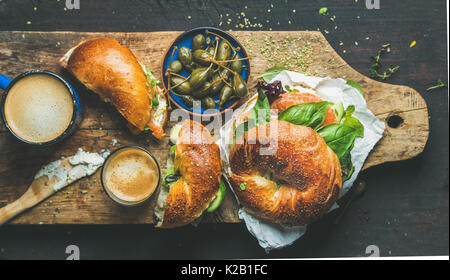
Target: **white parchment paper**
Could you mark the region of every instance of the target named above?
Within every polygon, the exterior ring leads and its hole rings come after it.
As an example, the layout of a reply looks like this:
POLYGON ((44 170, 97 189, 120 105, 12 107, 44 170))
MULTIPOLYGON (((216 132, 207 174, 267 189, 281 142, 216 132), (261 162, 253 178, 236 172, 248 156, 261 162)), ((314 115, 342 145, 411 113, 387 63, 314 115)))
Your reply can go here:
MULTIPOLYGON (((336 104, 342 102, 345 108, 351 105, 355 105, 355 111, 353 115, 364 125, 365 131, 364 138, 356 138, 354 147, 351 153, 352 161, 355 167, 355 170, 351 178, 345 182, 340 193, 340 197, 344 196, 352 186, 360 171, 368 155, 375 145, 382 137, 386 125, 381 121, 377 119, 367 107, 365 100, 358 90, 346 84, 346 81, 342 79, 337 79, 313 77, 298 73, 289 71, 283 71, 272 80, 280 80, 284 86, 288 85, 292 89, 297 89, 302 92, 307 92, 315 94, 322 98, 323 100, 332 102, 336 104)), ((261 247, 268 251, 285 247, 290 245, 303 235, 306 232, 307 226, 291 227, 287 227, 269 223, 260 220, 256 217, 251 215, 242 208, 239 211, 239 218, 245 221, 248 230, 258 241, 261 247)), ((251 110, 255 104, 257 99, 257 95, 255 95, 239 108, 234 113, 232 117, 221 129, 218 144, 220 148, 225 174, 230 172, 229 160, 230 144, 229 137, 232 136, 233 132, 236 127, 236 119, 241 115, 251 110)), ((330 211, 335 209, 339 206, 335 204, 330 211)))

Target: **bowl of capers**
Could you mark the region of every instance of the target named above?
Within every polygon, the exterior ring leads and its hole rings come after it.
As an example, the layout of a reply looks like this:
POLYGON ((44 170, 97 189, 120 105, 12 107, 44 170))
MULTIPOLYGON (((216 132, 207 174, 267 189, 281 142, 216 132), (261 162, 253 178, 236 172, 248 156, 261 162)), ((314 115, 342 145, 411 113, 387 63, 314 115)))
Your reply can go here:
POLYGON ((172 103, 178 108, 186 111, 193 115, 211 116, 223 113, 235 107, 241 98, 245 98, 248 94, 247 84, 250 76, 250 65, 247 53, 241 44, 230 34, 217 28, 207 27, 200 27, 184 32, 175 39, 166 52, 162 65, 162 78, 164 89, 172 103))

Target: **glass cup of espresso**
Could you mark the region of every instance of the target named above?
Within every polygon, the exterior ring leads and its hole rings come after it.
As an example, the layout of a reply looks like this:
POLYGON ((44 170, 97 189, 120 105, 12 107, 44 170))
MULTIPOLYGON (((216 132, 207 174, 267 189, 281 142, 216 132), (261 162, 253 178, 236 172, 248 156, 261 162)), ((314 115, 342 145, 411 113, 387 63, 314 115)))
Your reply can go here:
POLYGON ((121 205, 128 206, 135 206, 140 205, 147 201, 153 194, 159 186, 161 175, 159 164, 155 158, 150 152, 143 148, 135 146, 124 146, 111 153, 104 163, 101 173, 101 181, 104 189, 107 194, 112 200, 121 205))
POLYGON ((74 132, 76 128, 81 123, 81 106, 78 95, 70 84, 62 78, 56 74, 48 71, 40 70, 31 70, 20 75, 12 80, 6 76, 0 74, 0 88, 5 91, 1 99, 0 106, 1 115, 3 122, 12 135, 21 142, 31 145, 40 146, 44 146, 54 144, 60 142, 74 132))

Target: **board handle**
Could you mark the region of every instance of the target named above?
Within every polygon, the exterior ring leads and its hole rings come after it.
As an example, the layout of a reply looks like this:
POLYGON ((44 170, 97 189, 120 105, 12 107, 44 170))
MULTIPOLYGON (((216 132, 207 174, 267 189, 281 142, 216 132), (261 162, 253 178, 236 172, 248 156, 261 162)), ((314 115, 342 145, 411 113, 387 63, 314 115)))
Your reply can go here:
POLYGON ((7 205, 0 209, 0 226, 1 226, 16 216, 38 204, 38 203, 45 198, 39 199, 33 194, 33 184, 20 198, 13 202, 7 205))
POLYGON ((10 220, 24 211, 30 208, 26 204, 22 198, 21 198, 11 203, 0 209, 0 226, 4 224, 10 220))

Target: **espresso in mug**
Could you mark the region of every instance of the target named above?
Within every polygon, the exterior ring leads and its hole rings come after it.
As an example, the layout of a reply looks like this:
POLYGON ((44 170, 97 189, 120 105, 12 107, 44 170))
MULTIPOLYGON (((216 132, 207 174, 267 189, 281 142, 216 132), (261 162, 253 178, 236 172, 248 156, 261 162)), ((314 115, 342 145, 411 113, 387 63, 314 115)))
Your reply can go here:
POLYGON ((114 152, 107 160, 104 166, 102 174, 102 180, 105 190, 112 199, 122 204, 131 205, 138 204, 144 201, 152 195, 159 184, 160 176, 159 168, 154 158, 148 153, 141 149, 133 147, 126 147, 114 152))
POLYGON ((17 137, 21 138, 26 141, 36 143, 43 143, 51 141, 63 134, 69 126, 72 120, 74 112, 74 103, 71 94, 66 85, 54 76, 41 73, 26 76, 18 81, 10 88, 4 104, 4 113, 6 122, 17 137))

